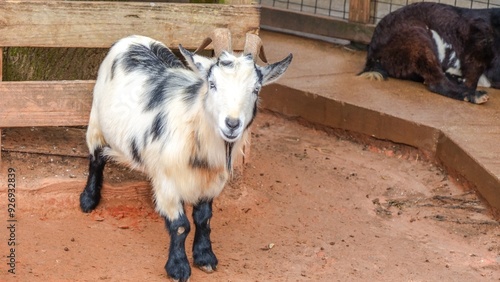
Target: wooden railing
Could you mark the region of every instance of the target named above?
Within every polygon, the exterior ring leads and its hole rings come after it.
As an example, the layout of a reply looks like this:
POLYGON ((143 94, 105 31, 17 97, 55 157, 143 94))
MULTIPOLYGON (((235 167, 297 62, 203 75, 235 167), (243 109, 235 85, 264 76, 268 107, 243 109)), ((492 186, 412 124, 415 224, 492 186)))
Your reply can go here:
MULTIPOLYGON (((180 42, 186 49, 195 49, 200 43, 214 28, 223 27, 229 28, 233 36, 233 49, 242 51, 246 32, 259 32, 260 11, 258 6, 248 5, 191 4, 128 2, 92 2, 70 1, 12 1, 0 1, 0 19, 1 23, 0 42, 0 55, 3 47, 63 47, 108 48, 117 40, 132 34, 138 34, 148 36, 163 42, 169 47, 175 49, 180 42)), ((92 91, 95 81, 81 80, 72 81, 24 81, 14 82, 0 81, 0 129, 12 127, 55 126, 78 126, 87 125, 92 99, 92 91)), ((0 59, 0 80, 2 67, 0 59)))

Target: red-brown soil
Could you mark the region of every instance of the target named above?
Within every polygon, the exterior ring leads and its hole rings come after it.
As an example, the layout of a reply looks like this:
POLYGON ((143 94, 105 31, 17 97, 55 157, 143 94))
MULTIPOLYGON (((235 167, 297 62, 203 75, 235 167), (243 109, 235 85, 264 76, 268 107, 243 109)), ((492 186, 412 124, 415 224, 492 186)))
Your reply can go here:
MULTIPOLYGON (((473 191, 469 191, 432 162, 424 161, 416 150, 410 150, 394 144, 376 145, 354 143, 345 138, 331 135, 267 113, 260 113, 253 127, 251 162, 246 165, 243 174, 237 173, 232 181, 215 201, 212 223, 213 248, 219 259, 219 269, 211 275, 193 267, 191 281, 500 281, 500 227, 473 191)), ((1 281, 166 281, 164 267, 167 257, 168 236, 162 219, 155 213, 146 179, 140 174, 114 164, 106 167, 103 200, 97 210, 87 215, 79 211, 78 198, 86 180, 87 163, 83 129, 12 129, 2 131, 4 146, 0 193, 0 216, 2 223, 7 226, 7 168, 15 168, 16 188, 15 275, 7 273, 9 229, 0 227, 1 281)), ((189 257, 193 231, 186 242, 189 257)))

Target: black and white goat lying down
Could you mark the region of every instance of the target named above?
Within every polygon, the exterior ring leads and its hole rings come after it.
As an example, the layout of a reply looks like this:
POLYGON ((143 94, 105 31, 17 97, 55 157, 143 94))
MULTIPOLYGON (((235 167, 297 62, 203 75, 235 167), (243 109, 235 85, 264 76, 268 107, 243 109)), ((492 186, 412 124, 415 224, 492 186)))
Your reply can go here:
POLYGON ((482 86, 500 88, 500 8, 490 9, 472 9, 460 8, 438 3, 423 2, 412 4, 399 9, 385 16, 377 25, 369 45, 365 68, 359 75, 380 79, 390 77, 413 80, 424 82, 430 91, 449 97, 478 104, 485 103, 488 99, 486 92, 476 90, 480 77, 482 86))
MULTIPOLYGON (((194 264, 208 273, 216 269, 218 261, 212 250, 210 238, 210 221, 212 214, 212 201, 222 190, 231 173, 233 160, 240 154, 247 137, 247 131, 257 112, 258 95, 261 87, 277 80, 287 69, 292 59, 291 54, 279 62, 261 67, 254 63, 262 47, 258 36, 248 33, 244 54, 232 54, 229 30, 217 29, 211 38, 204 41, 204 49, 213 39, 215 58, 208 58, 198 55, 178 46, 187 63, 187 67, 163 44, 150 38, 139 36, 131 36, 123 39, 114 44, 100 67, 94 91, 93 101, 87 133, 87 142, 90 152, 89 174, 86 186, 80 197, 80 207, 85 212, 90 212, 99 204, 103 177, 103 170, 107 160, 111 159, 142 171, 149 176, 153 188, 156 210, 164 217, 170 237, 169 255, 165 268, 168 275, 174 280, 187 281, 192 274, 185 251, 185 240, 190 230, 190 223, 184 212, 184 204, 192 204, 195 229, 193 248, 194 264)), ((261 59, 266 60, 261 51, 261 59)))

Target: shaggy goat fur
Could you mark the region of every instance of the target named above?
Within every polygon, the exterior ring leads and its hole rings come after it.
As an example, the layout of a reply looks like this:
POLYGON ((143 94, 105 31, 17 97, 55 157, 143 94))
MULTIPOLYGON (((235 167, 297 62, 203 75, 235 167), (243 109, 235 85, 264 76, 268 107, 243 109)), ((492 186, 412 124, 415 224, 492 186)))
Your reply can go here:
POLYGON ((165 266, 168 276, 185 282, 191 274, 184 247, 185 239, 190 230, 190 224, 184 212, 184 203, 193 204, 193 217, 196 228, 193 250, 194 264, 207 271, 214 271, 218 262, 211 249, 209 221, 212 215, 212 201, 222 190, 231 172, 233 161, 241 152, 247 136, 247 131, 257 112, 258 95, 261 87, 278 79, 286 70, 292 59, 291 54, 282 61, 263 67, 256 65, 251 54, 236 55, 225 51, 215 58, 206 58, 190 52, 180 46, 180 50, 188 65, 189 69, 163 44, 150 38, 139 36, 130 36, 115 43, 100 67, 94 91, 93 103, 87 133, 87 142, 90 152, 89 174, 87 184, 79 199, 83 212, 91 212, 99 203, 103 177, 103 170, 107 160, 111 159, 142 171, 150 177, 157 211, 164 217, 170 237, 169 258, 165 266))

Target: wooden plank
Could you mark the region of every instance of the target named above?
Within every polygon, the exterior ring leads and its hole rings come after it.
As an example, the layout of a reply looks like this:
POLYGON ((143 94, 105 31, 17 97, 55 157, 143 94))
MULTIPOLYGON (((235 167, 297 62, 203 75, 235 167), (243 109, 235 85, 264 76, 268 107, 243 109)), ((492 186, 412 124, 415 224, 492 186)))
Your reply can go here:
POLYGON ((60 156, 83 157, 87 157, 89 152, 87 147, 85 135, 86 135, 86 129, 82 127, 70 127, 63 126, 59 127, 26 127, 10 128, 5 131, 3 141, 4 151, 13 152, 56 155, 60 156))
POLYGON ((32 81, 28 82, 0 82, 0 128, 35 126, 76 126, 87 125, 92 101, 92 92, 95 81, 32 81))
POLYGON ((350 23, 346 21, 324 16, 308 14, 275 8, 263 7, 261 9, 261 27, 264 28, 269 27, 295 31, 313 34, 335 38, 345 39, 366 44, 370 42, 374 29, 374 25, 369 25, 357 23, 350 23))
POLYGON ((370 0, 350 0, 349 13, 349 21, 353 22, 362 23, 366 24, 369 23, 370 17, 370 0))
POLYGON ((133 34, 138 34, 151 37, 163 42, 170 48, 177 48, 180 43, 186 48, 193 49, 216 27, 227 27, 233 32, 233 48, 238 51, 243 49, 246 32, 258 32, 260 19, 259 6, 255 5, 190 4, 178 3, 105 2, 63 1, 19 1, 7 0, 0 2, 0 46, 62 47, 107 48, 118 39, 133 34))
POLYGON ((259 2, 260 1, 248 0, 224 0, 219 3, 222 3, 228 5, 245 5, 258 4, 259 2))

